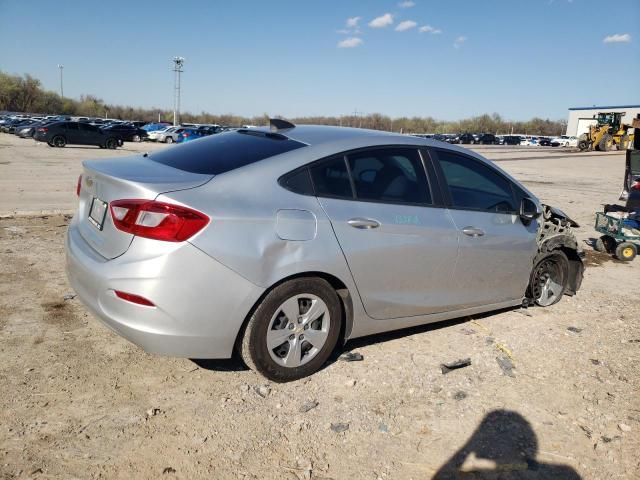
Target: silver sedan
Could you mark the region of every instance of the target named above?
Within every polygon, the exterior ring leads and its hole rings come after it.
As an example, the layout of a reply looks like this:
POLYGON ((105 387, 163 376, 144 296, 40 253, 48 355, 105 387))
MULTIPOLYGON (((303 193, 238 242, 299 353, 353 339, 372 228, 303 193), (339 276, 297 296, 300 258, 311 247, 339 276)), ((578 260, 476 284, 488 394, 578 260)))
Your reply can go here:
POLYGON ((82 301, 108 327, 151 353, 192 358, 228 358, 237 351, 246 364, 275 381, 293 381, 319 370, 338 346, 353 338, 525 304, 550 305, 579 290, 583 272, 580 250, 571 229, 576 224, 559 210, 541 205, 534 195, 501 169, 472 151, 432 140, 361 129, 295 125, 275 119, 269 129, 242 129, 197 140, 178 147, 130 157, 87 161, 78 183, 79 208, 69 228, 66 242, 68 278, 82 301))

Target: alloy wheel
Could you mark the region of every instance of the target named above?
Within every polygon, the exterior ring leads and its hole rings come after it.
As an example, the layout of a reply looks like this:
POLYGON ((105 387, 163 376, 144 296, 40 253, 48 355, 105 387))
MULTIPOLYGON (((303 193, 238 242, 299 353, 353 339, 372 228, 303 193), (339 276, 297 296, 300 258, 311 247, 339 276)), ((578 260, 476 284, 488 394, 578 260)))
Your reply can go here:
POLYGON ((564 289, 564 273, 560 264, 551 257, 544 260, 537 266, 534 278, 533 293, 537 304, 544 307, 556 303, 559 297, 563 295, 564 289))

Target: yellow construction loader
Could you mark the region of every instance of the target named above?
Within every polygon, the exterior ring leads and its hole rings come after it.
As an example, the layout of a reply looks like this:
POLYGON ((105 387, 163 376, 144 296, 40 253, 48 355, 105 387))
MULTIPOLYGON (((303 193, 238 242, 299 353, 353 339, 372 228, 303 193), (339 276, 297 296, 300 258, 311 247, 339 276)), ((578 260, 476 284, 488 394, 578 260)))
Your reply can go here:
POLYGON ((597 124, 589 126, 589 131, 581 135, 578 140, 578 148, 582 151, 592 150, 609 151, 614 149, 623 150, 627 149, 633 141, 634 135, 628 133, 631 125, 622 124, 621 119, 624 114, 623 112, 601 112, 596 116, 597 124))

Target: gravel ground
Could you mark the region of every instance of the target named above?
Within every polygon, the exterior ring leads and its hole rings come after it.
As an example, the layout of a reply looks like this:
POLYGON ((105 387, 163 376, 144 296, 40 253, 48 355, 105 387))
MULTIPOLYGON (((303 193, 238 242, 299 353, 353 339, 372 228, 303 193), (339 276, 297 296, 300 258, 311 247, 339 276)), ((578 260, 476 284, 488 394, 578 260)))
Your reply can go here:
POLYGON ((527 478, 635 479, 640 477, 640 326, 640 260, 627 265, 591 251, 593 213, 601 203, 615 202, 622 178, 622 155, 578 155, 542 150, 480 148, 547 201, 562 208, 584 225, 577 232, 586 249, 588 268, 580 294, 547 309, 511 310, 356 340, 342 349, 363 354, 363 361, 349 362, 334 358, 323 370, 309 378, 288 384, 271 384, 247 369, 237 360, 199 361, 151 356, 101 326, 73 296, 64 274, 63 241, 69 217, 61 214, 26 216, 11 212, 62 210, 74 202, 74 186, 61 188, 78 174, 78 160, 101 152, 56 150, 30 143, 17 144, 5 134, 0 137, 0 291, 0 411, 0 478, 161 478, 332 479, 527 478), (26 179, 40 161, 54 175, 36 191, 26 179), (470 357, 471 365, 443 375, 441 363, 470 357), (57 191, 55 209, 38 199, 43 191, 57 191), (443 471, 450 468, 468 473, 450 477, 443 471), (22 209, 18 189, 30 207, 22 209), (60 155, 51 161, 41 156, 60 155))

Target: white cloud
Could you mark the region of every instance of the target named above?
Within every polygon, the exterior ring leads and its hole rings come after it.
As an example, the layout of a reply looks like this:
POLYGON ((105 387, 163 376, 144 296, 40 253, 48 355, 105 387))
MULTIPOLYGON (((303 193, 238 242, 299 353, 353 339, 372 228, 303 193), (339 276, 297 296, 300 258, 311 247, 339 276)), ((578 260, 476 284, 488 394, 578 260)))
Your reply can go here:
POLYGON ((627 43, 631 42, 631 35, 627 33, 623 34, 616 34, 607 36, 603 39, 603 43, 627 43))
POLYGON ((399 23, 395 29, 397 31, 401 32, 409 30, 417 26, 416 22, 411 20, 407 20, 399 23))
POLYGON ((419 28, 419 32, 423 33, 440 34, 442 33, 442 30, 438 29, 435 28, 429 25, 426 25, 419 28))
POLYGON ((368 25, 372 28, 382 28, 392 24, 393 22, 393 15, 389 13, 387 13, 383 15, 375 18, 368 25))
POLYGON ((350 28, 354 28, 358 26, 358 23, 361 18, 360 16, 355 16, 357 17, 352 17, 348 18, 346 22, 346 26, 350 28))
POLYGON ((402 8, 410 8, 414 6, 415 6, 415 2, 408 0, 407 1, 403 1, 398 4, 399 7, 402 8))
POLYGON ((361 38, 355 37, 350 37, 338 42, 337 47, 340 48, 354 48, 359 46, 363 44, 363 40, 361 38))
POLYGON ((463 45, 462 44, 466 42, 467 38, 468 37, 460 36, 456 38, 453 45, 455 48, 459 48, 463 45))

